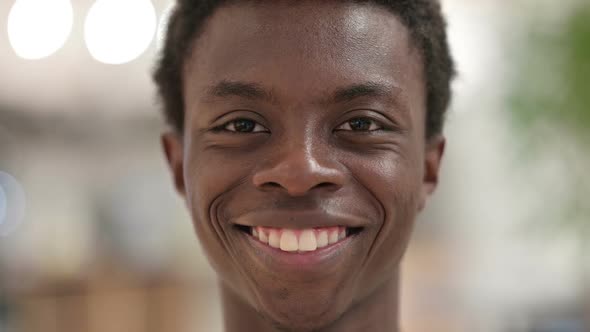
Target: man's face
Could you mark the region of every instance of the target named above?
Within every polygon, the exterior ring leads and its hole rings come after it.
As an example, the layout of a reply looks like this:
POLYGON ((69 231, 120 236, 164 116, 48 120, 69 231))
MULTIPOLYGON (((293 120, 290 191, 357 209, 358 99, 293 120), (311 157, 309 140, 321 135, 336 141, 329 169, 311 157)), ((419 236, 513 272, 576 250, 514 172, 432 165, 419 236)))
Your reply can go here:
POLYGON ((166 151, 178 185, 190 210, 197 234, 207 256, 224 285, 243 301, 272 321, 290 326, 321 327, 335 320, 354 305, 361 303, 395 276, 417 213, 434 187, 444 141, 441 137, 425 142, 425 84, 421 56, 412 43, 408 31, 393 14, 377 6, 326 2, 274 3, 263 4, 234 4, 218 9, 208 21, 186 60, 183 76, 184 82, 185 126, 183 139, 170 134, 164 136, 166 151))

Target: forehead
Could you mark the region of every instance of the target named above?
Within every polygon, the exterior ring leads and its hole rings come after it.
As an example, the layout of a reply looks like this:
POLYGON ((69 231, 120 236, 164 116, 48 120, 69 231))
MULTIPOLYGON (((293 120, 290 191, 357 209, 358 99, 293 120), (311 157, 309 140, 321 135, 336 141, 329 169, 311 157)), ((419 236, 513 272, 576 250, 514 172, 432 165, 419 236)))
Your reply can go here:
POLYGON ((307 98, 318 97, 341 86, 371 81, 399 87, 407 99, 415 99, 416 107, 421 108, 424 101, 421 56, 413 45, 408 31, 392 12, 381 6, 330 1, 266 1, 262 2, 235 2, 217 9, 204 25, 202 32, 194 44, 191 54, 185 63, 185 98, 199 98, 209 87, 222 80, 255 82, 274 90, 278 95, 303 100, 307 98))

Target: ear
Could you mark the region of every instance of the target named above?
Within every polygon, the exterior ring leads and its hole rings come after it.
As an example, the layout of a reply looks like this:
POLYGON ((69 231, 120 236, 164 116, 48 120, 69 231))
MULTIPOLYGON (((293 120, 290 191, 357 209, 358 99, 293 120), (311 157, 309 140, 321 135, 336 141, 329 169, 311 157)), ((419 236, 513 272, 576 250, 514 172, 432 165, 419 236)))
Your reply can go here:
POLYGON ((172 131, 161 134, 161 141, 164 152, 166 156, 169 167, 172 173, 174 184, 177 191, 180 195, 184 197, 186 193, 185 188, 183 163, 184 155, 182 136, 175 132, 172 131))
POLYGON ((423 172, 423 178, 421 194, 419 205, 419 211, 421 211, 425 206, 427 198, 433 193, 437 186, 438 182, 441 163, 445 148, 446 139, 441 135, 437 135, 427 140, 425 148, 425 154, 423 172))

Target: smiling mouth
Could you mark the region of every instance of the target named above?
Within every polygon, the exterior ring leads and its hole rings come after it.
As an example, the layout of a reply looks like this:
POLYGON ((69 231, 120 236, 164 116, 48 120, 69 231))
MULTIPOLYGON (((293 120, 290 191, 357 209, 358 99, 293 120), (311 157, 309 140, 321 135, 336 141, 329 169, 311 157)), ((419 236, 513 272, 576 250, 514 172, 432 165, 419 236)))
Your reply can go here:
POLYGON ((262 243, 285 252, 296 253, 304 253, 313 252, 339 243, 350 237, 354 236, 362 231, 362 227, 346 227, 342 226, 328 227, 321 227, 302 229, 295 229, 264 227, 258 226, 254 227, 241 225, 235 225, 238 229, 262 243))

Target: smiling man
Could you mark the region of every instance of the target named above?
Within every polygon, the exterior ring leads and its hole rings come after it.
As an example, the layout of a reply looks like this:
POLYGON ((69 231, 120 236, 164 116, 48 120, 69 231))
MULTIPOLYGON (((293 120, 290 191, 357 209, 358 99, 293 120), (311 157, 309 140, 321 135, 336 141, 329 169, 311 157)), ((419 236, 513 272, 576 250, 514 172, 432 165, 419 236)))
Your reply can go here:
POLYGON ((416 217, 437 185, 439 168, 445 142, 442 133, 443 117, 449 102, 453 67, 439 4, 436 0, 344 1, 204 1, 180 0, 171 18, 166 43, 154 75, 172 131, 163 134, 163 144, 176 187, 190 210, 197 236, 220 281, 226 331, 398 331, 398 292, 399 266, 416 217))

